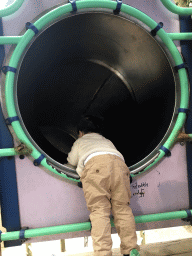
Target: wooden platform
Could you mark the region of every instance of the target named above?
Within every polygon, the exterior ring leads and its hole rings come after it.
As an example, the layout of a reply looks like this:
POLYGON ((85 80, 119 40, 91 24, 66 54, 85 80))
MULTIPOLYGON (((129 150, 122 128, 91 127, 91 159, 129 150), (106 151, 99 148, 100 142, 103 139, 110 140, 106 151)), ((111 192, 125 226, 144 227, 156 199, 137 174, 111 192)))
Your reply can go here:
MULTIPOLYGON (((192 238, 188 239, 184 239, 173 241, 166 242, 160 243, 149 244, 140 246, 141 248, 140 255, 143 256, 166 256, 171 255, 184 256, 192 256, 192 238)), ((94 254, 91 252, 86 252, 88 253, 72 254, 63 254, 66 255, 87 256, 91 256, 94 254)), ((123 254, 121 254, 119 249, 113 249, 113 256, 120 256, 123 254)))

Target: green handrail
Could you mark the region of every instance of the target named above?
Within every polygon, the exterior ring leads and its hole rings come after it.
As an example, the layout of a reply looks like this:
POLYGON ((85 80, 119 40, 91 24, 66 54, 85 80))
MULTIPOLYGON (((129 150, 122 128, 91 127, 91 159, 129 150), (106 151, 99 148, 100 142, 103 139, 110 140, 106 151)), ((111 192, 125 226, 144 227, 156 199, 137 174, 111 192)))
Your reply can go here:
POLYGON ((162 4, 170 11, 173 13, 184 16, 187 15, 192 15, 192 8, 186 7, 180 7, 175 4, 169 0, 161 0, 162 4))
POLYGON ((0 158, 3 157, 13 156, 17 155, 17 154, 14 148, 6 148, 4 149, 0 149, 0 158))
POLYGON ((22 38, 22 36, 0 36, 0 45, 11 44, 18 44, 22 38))
POLYGON ((192 40, 192 33, 188 32, 190 33, 186 33, 182 32, 184 33, 168 33, 168 34, 172 41, 173 39, 173 41, 176 40, 192 40))
POLYGON ((7 7, 0 10, 0 17, 5 17, 14 13, 21 7, 24 1, 25 0, 14 0, 16 1, 7 7))
MULTIPOLYGON (((87 231, 91 230, 91 223, 89 222, 83 222, 85 223, 81 223, 64 225, 50 227, 31 229, 29 229, 25 231, 25 238, 30 238, 49 235, 53 235, 66 233, 82 231, 87 231)), ((187 211, 182 211, 168 212, 164 213, 152 214, 147 215, 135 216, 135 222, 138 223, 143 223, 161 221, 167 220, 180 219, 186 218, 189 216, 188 215, 187 211)), ((1 233, 1 240, 4 241, 18 240, 20 237, 20 231, 15 231, 11 232, 1 233)), ((114 227, 114 222, 112 218, 111 221, 111 226, 114 227)), ((191 213, 192 215, 192 210, 189 210, 191 213)))

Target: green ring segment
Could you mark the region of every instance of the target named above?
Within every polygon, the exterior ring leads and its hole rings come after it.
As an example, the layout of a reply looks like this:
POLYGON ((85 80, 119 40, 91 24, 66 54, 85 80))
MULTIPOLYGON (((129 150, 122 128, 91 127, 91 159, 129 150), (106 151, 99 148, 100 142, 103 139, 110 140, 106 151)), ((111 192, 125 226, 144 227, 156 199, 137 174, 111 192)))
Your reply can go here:
MULTIPOLYGON (((17 46, 14 51, 10 60, 9 66, 17 68, 19 61, 24 50, 33 38, 35 34, 32 30, 28 29, 24 35, 17 40, 14 39, 17 46)), ((14 82, 15 74, 11 72, 7 72, 6 76, 5 89, 5 95, 7 111, 9 117, 17 116, 14 100, 14 82)), ((68 3, 53 10, 46 14, 35 22, 34 25, 40 32, 48 23, 53 21, 59 17, 68 13, 72 12, 72 5, 68 3)), ((145 14, 137 9, 132 7, 128 5, 122 4, 121 8, 121 12, 129 15, 141 21, 145 24, 152 30, 158 25, 155 21, 145 14)), ((162 28, 156 33, 161 39, 168 49, 174 59, 175 67, 183 63, 182 58, 177 48, 173 42, 170 36, 162 28)), ((77 9, 96 8, 104 8, 108 9, 115 10, 117 3, 113 1, 109 0, 84 0, 76 2, 77 6, 77 9)), ((180 83, 181 96, 180 101, 180 108, 188 108, 189 100, 189 95, 188 80, 186 70, 183 68, 178 71, 180 83)), ((31 156, 35 159, 39 158, 41 154, 32 144, 27 137, 22 128, 19 121, 12 122, 12 126, 19 140, 32 150, 31 156)), ((174 144, 181 129, 185 121, 186 117, 186 113, 179 113, 174 127, 169 137, 163 146, 169 149, 174 144)), ((64 174, 59 174, 57 171, 47 164, 45 157, 41 163, 42 166, 54 173, 67 179, 78 182, 80 181, 68 177, 64 174)), ((146 167, 142 172, 146 171, 158 162, 166 153, 160 149, 160 153, 153 163, 146 167)), ((137 176, 139 173, 137 174, 133 174, 133 176, 137 176)), ((9 44, 11 39, 9 37, 9 44)))
POLYGON ((0 10, 0 17, 5 17, 10 15, 17 11, 22 5, 24 1, 25 0, 16 0, 16 1, 7 7, 0 10))
MULTIPOLYGON (((161 0, 162 4, 170 11, 179 15, 192 15, 192 8, 188 8, 182 7, 177 6, 169 0, 161 0)), ((12 14, 18 10, 22 5, 24 1, 25 0, 16 0, 14 3, 7 7, 0 10, 0 17, 5 17, 12 14)), ((102 0, 97 0, 100 1, 102 0)))

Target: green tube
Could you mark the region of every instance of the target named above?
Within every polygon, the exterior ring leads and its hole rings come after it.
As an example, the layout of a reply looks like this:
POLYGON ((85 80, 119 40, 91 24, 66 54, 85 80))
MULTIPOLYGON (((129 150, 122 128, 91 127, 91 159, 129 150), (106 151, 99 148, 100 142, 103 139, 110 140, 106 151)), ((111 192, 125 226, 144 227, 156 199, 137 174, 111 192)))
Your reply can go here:
MULTIPOLYGON (((145 168, 142 172, 142 173, 147 171, 155 165, 165 156, 165 151, 164 153, 161 149, 160 152, 160 153, 153 163, 152 163, 145 168)), ((133 177, 138 175, 140 173, 132 175, 133 177)))
MULTIPOLYGON (((65 225, 49 227, 33 229, 26 230, 25 233, 25 238, 29 238, 42 236, 59 234, 66 233, 82 231, 86 231, 91 230, 91 223, 89 222, 84 222, 86 223, 81 223, 65 225)), ((174 211, 176 212, 172 212, 153 214, 137 216, 135 218, 135 222, 138 223, 143 223, 161 221, 167 220, 178 219, 187 218, 188 216, 186 211, 174 211)), ((15 232, 11 232, 3 233, 1 235, 1 240, 4 241, 17 240, 19 239, 20 231, 13 231, 15 232)), ((111 221, 111 226, 114 227, 114 223, 112 218, 111 221)), ((192 210, 190 210, 191 212, 192 214, 192 210)))
POLYGON ((10 5, 9 6, 5 8, 0 10, 0 17, 5 17, 14 13, 21 7, 24 1, 25 0, 15 0, 15 2, 10 5))
MULTIPOLYGON (((135 222, 138 223, 145 223, 150 222, 163 221, 167 220, 180 219, 187 218, 188 216, 186 211, 177 211, 173 212, 169 212, 154 214, 145 215, 137 216, 135 218, 135 222)), ((192 210, 190 210, 191 212, 192 214, 192 210)))
MULTIPOLYGON (((41 228, 26 230, 25 233, 25 238, 30 238, 42 236, 60 234, 65 233, 82 231, 86 231, 91 229, 91 226, 90 222, 84 222, 86 223, 81 223, 73 224, 58 226, 49 227, 41 228)), ((19 238, 19 231, 13 231, 15 232, 11 232, 3 233, 1 236, 1 240, 3 241, 18 240, 19 238)))
POLYGON ((186 15, 192 15, 192 8, 180 7, 176 5, 172 2, 169 0, 161 0, 162 4, 170 11, 176 14, 185 16, 186 15))
POLYGON ((11 37, 7 36, 0 36, 0 45, 9 44, 18 44, 22 38, 22 36, 9 36, 11 37))
POLYGON ((63 173, 59 173, 53 168, 49 165, 47 163, 46 159, 43 159, 42 163, 41 161, 41 165, 42 165, 47 169, 53 173, 62 177, 69 180, 76 182, 80 182, 80 178, 79 180, 75 179, 69 177, 63 173))
POLYGON ((0 149, 0 157, 14 156, 18 154, 16 153, 14 148, 6 148, 4 149, 0 149))
POLYGON ((192 33, 168 33, 168 34, 172 41, 173 40, 192 40, 192 33))

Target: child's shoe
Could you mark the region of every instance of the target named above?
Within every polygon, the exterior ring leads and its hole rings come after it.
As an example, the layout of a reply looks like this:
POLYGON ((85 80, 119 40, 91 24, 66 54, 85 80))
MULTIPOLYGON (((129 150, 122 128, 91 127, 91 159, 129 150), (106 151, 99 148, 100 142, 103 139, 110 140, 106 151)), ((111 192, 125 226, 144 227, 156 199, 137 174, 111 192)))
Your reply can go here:
POLYGON ((132 251, 131 249, 130 256, 140 256, 140 255, 137 249, 133 249, 132 251))
POLYGON ((131 250, 130 254, 124 254, 124 256, 140 256, 139 252, 137 251, 139 250, 134 249, 132 250, 131 250))

